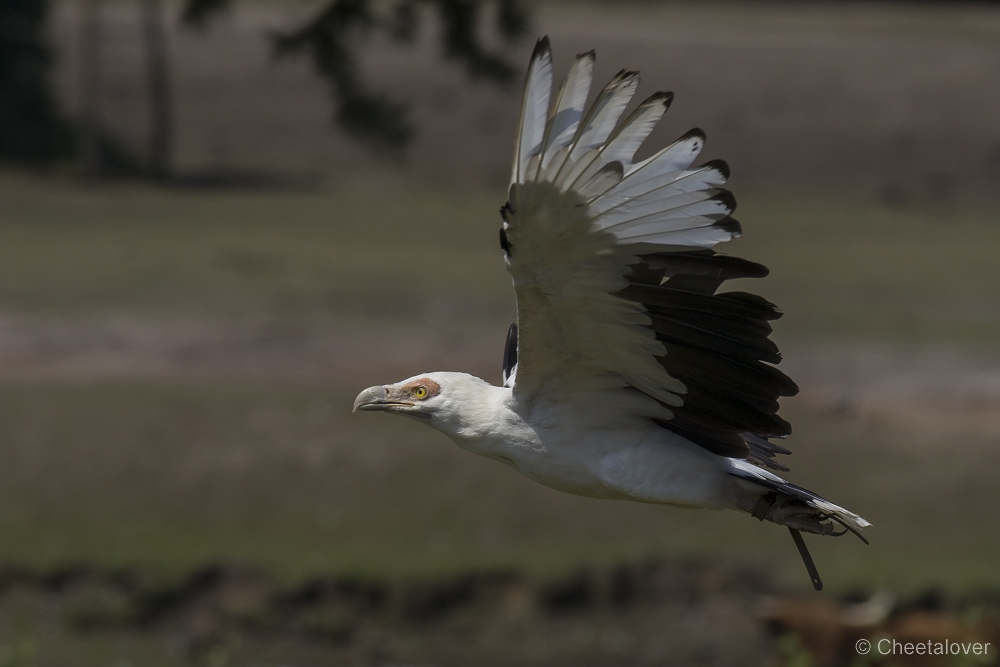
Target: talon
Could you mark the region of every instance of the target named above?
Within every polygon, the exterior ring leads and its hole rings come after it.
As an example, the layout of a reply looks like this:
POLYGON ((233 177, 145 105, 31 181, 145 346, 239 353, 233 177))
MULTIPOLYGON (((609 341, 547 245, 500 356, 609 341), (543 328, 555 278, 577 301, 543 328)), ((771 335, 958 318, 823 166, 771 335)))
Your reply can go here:
POLYGON ((814 520, 805 519, 795 516, 790 516, 782 520, 773 522, 775 523, 804 532, 821 535, 833 536, 836 531, 836 525, 829 521, 821 522, 814 520))
POLYGON ((839 534, 836 529, 837 525, 825 514, 819 509, 796 502, 789 502, 775 501, 773 494, 766 494, 753 503, 747 502, 742 509, 750 512, 753 517, 761 521, 765 520, 800 531, 814 534, 835 536, 839 534))

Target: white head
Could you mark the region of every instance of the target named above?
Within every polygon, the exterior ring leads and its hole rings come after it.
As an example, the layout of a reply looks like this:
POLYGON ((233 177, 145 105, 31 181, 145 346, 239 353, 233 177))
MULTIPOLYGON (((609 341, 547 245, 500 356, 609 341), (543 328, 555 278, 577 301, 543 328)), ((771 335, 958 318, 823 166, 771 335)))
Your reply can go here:
POLYGON ((464 439, 481 437, 494 420, 503 398, 510 391, 492 385, 474 376, 465 373, 447 372, 434 372, 418 375, 394 384, 370 387, 359 394, 354 403, 354 411, 379 411, 411 417, 428 424, 454 438, 464 439))

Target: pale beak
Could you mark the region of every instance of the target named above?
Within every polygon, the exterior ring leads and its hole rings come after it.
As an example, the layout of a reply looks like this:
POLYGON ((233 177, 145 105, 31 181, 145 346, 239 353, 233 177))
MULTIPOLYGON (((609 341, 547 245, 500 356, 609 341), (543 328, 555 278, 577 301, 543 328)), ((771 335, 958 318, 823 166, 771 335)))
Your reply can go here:
POLYGON ((395 400, 388 398, 387 386, 373 386, 361 392, 355 400, 352 412, 363 411, 383 411, 389 408, 396 407, 412 407, 413 403, 395 400))
POLYGON ((374 411, 383 410, 386 405, 386 390, 385 386, 373 386, 361 392, 357 397, 354 403, 352 412, 357 412, 359 409, 363 411, 374 411))

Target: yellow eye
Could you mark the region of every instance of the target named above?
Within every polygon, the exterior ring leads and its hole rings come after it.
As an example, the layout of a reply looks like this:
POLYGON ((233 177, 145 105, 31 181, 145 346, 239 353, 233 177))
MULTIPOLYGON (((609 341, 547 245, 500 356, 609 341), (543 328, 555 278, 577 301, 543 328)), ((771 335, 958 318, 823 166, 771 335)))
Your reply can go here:
POLYGON ((417 399, 424 399, 427 395, 427 388, 419 386, 414 389, 413 394, 417 399))

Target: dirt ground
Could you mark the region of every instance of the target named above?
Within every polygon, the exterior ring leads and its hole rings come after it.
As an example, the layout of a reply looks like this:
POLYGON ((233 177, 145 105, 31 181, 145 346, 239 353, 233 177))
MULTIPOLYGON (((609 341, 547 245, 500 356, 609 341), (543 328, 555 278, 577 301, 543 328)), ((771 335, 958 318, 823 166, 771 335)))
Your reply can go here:
MULTIPOLYGON (((201 321, 147 321, 125 318, 70 321, 8 316, 0 317, 0 360, 7 380, 81 383, 109 381, 230 382, 247 381, 314 385, 336 377, 359 386, 372 378, 394 378, 412 368, 460 368, 488 378, 499 374, 501 325, 492 330, 458 331, 443 336, 437 327, 407 325, 407 345, 398 345, 398 333, 391 327, 372 330, 371 325, 337 326, 291 326, 271 321, 254 324, 201 321)), ((946 431, 961 426, 1000 436, 1000 353, 992 346, 957 347, 942 345, 936 347, 877 344, 801 344, 784 349, 783 370, 798 383, 802 391, 797 400, 817 409, 849 412, 909 427, 930 428, 946 431)))
POLYGON ((12 664, 76 667, 110 663, 160 667, 190 665, 482 665, 617 667, 625 665, 751 667, 778 665, 937 667, 996 664, 996 643, 1000 638, 1000 603, 988 595, 949 596, 937 590, 901 600, 886 592, 846 599, 790 594, 777 588, 765 570, 717 562, 651 560, 602 568, 583 568, 558 577, 539 578, 504 569, 470 571, 444 577, 398 580, 344 576, 315 577, 290 586, 254 569, 208 565, 175 580, 157 580, 138 570, 77 567, 43 574, 8 569, 0 572, 0 656, 12 664), (979 656, 880 655, 859 653, 859 641, 887 647, 886 642, 924 642, 946 639, 979 646, 979 656), (9 626, 18 625, 21 637, 10 637, 9 626))

